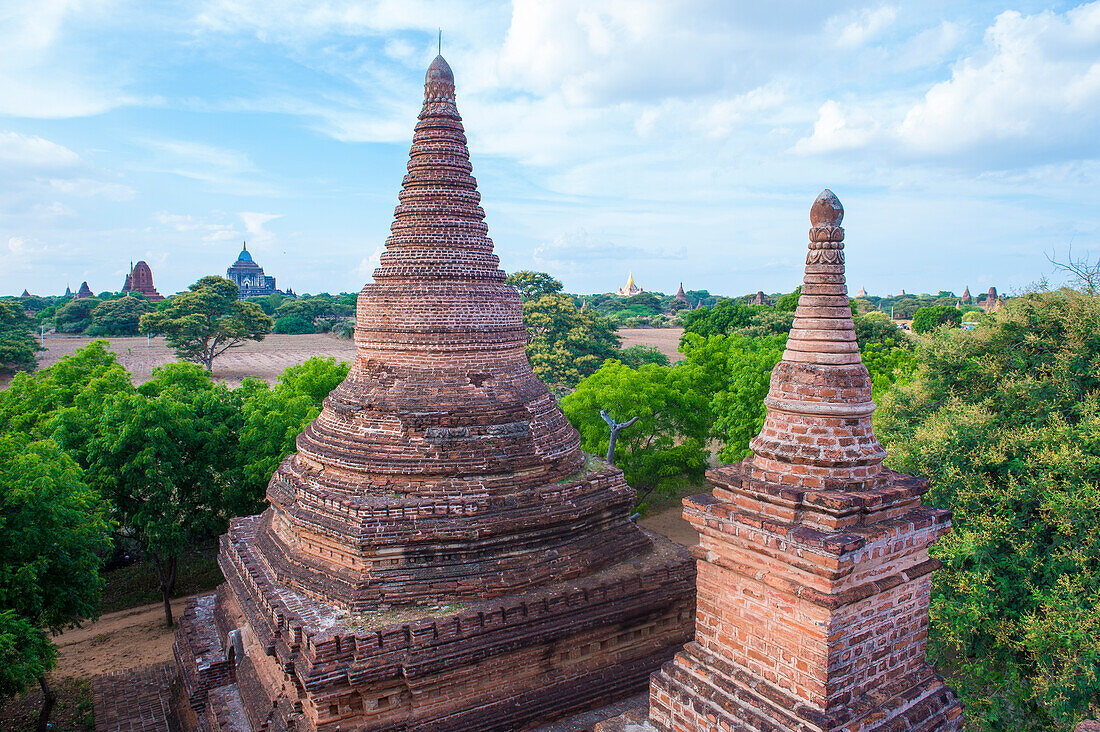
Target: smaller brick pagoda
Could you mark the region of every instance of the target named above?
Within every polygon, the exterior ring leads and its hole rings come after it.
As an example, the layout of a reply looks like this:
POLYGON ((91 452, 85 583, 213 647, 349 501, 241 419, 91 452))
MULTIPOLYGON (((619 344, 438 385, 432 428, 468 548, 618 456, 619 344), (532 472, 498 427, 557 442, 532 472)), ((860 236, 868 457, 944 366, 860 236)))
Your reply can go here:
POLYGON ((872 431, 871 379, 860 358, 845 283, 841 203, 826 189, 813 204, 804 283, 784 357, 772 372, 766 420, 747 460, 708 472, 714 492, 686 499, 684 516, 699 532, 696 637, 652 678, 648 726, 664 732, 715 730, 961 730, 963 707, 925 658, 931 574, 941 563, 928 557, 928 547, 950 527, 950 512, 921 505, 928 481, 883 468, 885 452, 872 431))

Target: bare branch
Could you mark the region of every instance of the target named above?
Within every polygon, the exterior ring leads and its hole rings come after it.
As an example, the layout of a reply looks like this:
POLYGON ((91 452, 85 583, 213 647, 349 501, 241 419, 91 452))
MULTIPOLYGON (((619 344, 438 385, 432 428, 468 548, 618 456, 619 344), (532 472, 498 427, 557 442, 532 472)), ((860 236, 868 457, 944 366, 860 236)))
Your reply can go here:
POLYGON ((1090 260, 1087 251, 1084 257, 1074 257, 1072 247, 1068 247, 1066 261, 1060 261, 1052 254, 1045 255, 1049 262, 1057 269, 1065 272, 1072 276, 1075 284, 1085 291, 1094 293, 1100 290, 1100 259, 1094 262, 1090 260))

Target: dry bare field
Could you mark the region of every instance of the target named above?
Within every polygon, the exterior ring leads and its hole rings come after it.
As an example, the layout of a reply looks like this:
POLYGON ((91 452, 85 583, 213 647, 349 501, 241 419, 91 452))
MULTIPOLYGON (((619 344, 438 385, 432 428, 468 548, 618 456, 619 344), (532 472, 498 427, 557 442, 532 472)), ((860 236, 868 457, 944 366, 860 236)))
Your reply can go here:
MULTIPOLYGON (((355 354, 354 342, 327 334, 287 335, 272 334, 260 341, 233 348, 214 361, 214 379, 237 387, 245 377, 258 377, 274 382, 286 368, 314 356, 333 356, 338 360, 350 361, 355 354)), ((120 362, 132 375, 136 384, 150 380, 153 369, 176 360, 174 354, 161 338, 126 337, 107 339, 120 362)), ((641 344, 655 346, 675 362, 683 358, 676 350, 683 329, 623 329, 619 331, 623 347, 641 344)), ((38 369, 46 368, 91 342, 91 337, 46 336, 46 351, 39 354, 38 369)), ((11 377, 0 376, 0 387, 6 386, 11 377)))
MULTIPOLYGON (((274 382, 287 367, 301 362, 313 356, 333 356, 340 360, 351 361, 355 351, 353 341, 326 334, 288 335, 273 334, 260 341, 232 348, 215 360, 213 376, 215 380, 237 387, 245 377, 259 377, 274 382)), ((139 384, 149 380, 153 369, 176 360, 174 353, 161 338, 128 337, 124 338, 107 338, 120 363, 132 374, 135 383, 139 384)), ((45 368, 91 342, 92 338, 76 337, 46 337, 46 346, 48 350, 39 354, 38 369, 45 368)))
POLYGON ((683 328, 638 328, 636 329, 620 329, 618 333, 622 339, 622 347, 626 348, 637 344, 653 346, 657 348, 669 358, 674 363, 684 358, 677 350, 680 338, 683 332, 683 328))

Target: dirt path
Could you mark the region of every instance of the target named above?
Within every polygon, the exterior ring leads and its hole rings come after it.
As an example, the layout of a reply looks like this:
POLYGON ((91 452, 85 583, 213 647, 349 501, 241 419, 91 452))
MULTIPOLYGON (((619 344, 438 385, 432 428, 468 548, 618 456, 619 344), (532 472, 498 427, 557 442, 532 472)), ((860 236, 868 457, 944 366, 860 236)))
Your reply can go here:
POLYGON ((694 529, 682 516, 683 508, 679 505, 675 505, 650 516, 640 519, 639 525, 663 535, 675 542, 686 546, 690 546, 699 543, 699 534, 694 529))
POLYGON ((667 356, 673 364, 683 359, 683 355, 677 351, 680 339, 683 333, 683 328, 644 328, 628 329, 624 328, 617 331, 618 335, 622 338, 622 347, 627 348, 634 345, 645 345, 655 347, 667 356))
MULTIPOLYGON (((100 674, 167 660, 172 657, 173 629, 165 628, 163 603, 155 603, 103 615, 98 621, 53 637, 58 649, 58 660, 55 675, 63 677, 90 678, 100 674)), ((188 597, 172 600, 174 618, 182 615, 188 597)))

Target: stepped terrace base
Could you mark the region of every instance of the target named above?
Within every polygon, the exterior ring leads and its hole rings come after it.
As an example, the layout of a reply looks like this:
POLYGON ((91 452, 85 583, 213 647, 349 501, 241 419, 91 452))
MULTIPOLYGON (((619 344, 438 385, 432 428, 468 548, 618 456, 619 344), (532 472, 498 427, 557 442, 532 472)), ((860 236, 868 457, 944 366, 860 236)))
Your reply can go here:
POLYGON ((223 715, 238 718, 242 710, 251 730, 522 730, 644 691, 651 675, 689 639, 694 609, 694 564, 685 548, 646 531, 651 548, 592 575, 478 603, 401 608, 357 614, 327 606, 278 585, 253 544, 261 517, 235 520, 222 545, 221 564, 228 580, 216 594, 193 599, 181 621, 174 652, 182 672, 179 714, 188 729, 216 729, 223 715))

